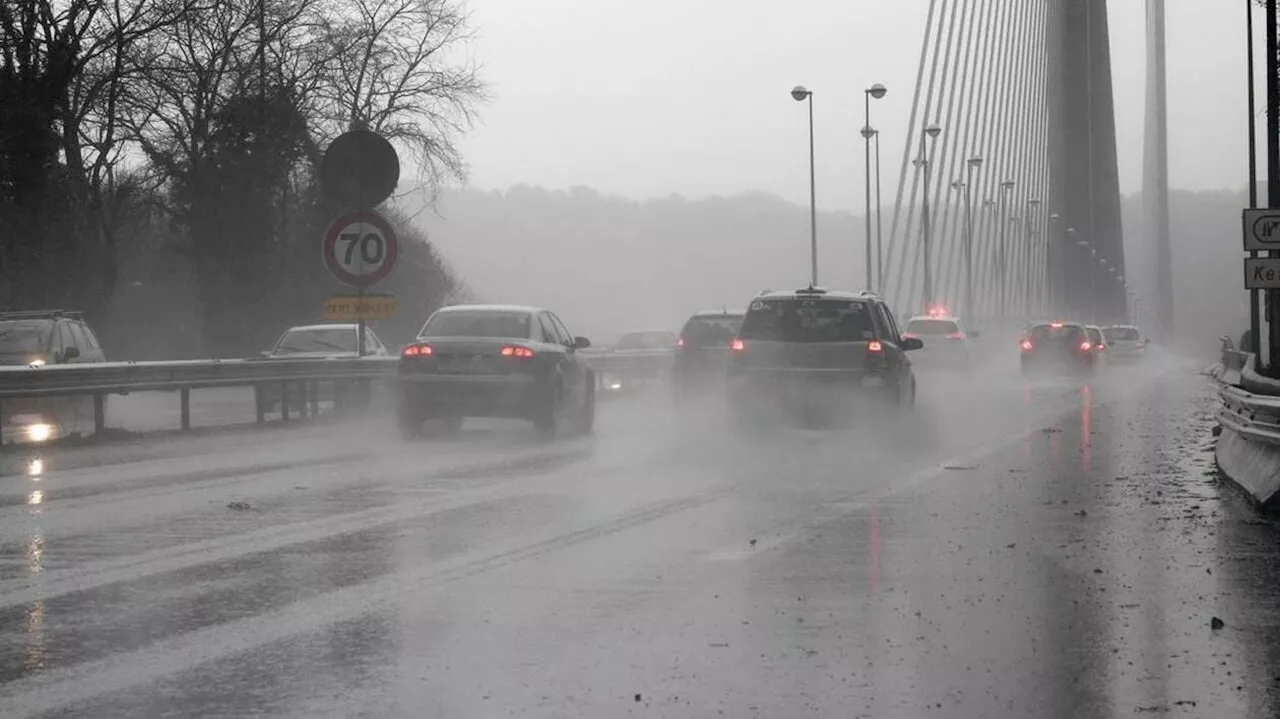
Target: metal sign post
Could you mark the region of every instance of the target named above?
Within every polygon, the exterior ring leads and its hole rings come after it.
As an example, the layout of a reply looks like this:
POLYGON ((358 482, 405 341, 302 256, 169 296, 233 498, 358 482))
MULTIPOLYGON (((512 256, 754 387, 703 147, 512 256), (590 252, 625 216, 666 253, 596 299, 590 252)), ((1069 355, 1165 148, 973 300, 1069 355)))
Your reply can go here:
POLYGON ((320 177, 322 188, 329 197, 359 209, 335 220, 326 234, 322 246, 322 255, 327 268, 335 278, 357 289, 356 316, 358 332, 358 356, 364 356, 366 331, 365 288, 383 279, 391 273, 398 258, 398 240, 390 223, 372 209, 390 197, 398 183, 400 169, 397 153, 389 141, 376 133, 365 129, 352 129, 335 139, 327 148, 321 164, 320 177))

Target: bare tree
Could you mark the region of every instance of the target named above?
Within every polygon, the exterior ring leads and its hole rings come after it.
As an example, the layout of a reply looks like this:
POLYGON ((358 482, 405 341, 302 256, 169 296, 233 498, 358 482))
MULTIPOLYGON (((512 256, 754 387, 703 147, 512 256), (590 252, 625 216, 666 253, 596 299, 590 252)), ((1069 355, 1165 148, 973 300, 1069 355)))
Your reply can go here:
POLYGON ((332 71, 320 93, 330 134, 355 126, 371 129, 408 148, 422 167, 433 190, 446 180, 465 178, 466 168, 454 140, 473 125, 477 106, 486 99, 486 89, 479 77, 477 65, 460 57, 472 36, 467 13, 453 0, 344 0, 341 4, 347 11, 326 17, 325 36, 333 57, 332 71))

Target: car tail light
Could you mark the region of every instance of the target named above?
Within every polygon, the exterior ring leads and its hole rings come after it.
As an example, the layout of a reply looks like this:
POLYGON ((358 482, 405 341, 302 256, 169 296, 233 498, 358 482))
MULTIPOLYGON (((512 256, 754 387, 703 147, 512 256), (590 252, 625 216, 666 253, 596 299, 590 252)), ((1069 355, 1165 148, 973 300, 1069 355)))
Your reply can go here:
POLYGON ((535 354, 533 350, 522 346, 509 346, 503 346, 500 352, 501 356, 506 357, 510 357, 526 359, 533 358, 535 354))
POLYGON ((426 357, 433 355, 433 348, 427 344, 411 344, 404 348, 401 355, 403 357, 426 357))
POLYGON ((1140 349, 1145 348, 1146 343, 1145 340, 1140 340, 1136 342, 1136 347, 1140 349))
POLYGON ((1020 344, 1022 351, 1030 351, 1034 348, 1032 342, 1028 339, 1023 339, 1020 344))
POLYGON ((743 339, 739 337, 734 339, 731 344, 731 350, 734 352, 745 352, 746 348, 745 343, 743 339))
POLYGON ((962 340, 966 338, 963 332, 954 332, 947 335, 946 334, 946 338, 952 340, 962 340))
POLYGON ((905 339, 914 339, 918 338, 916 334, 911 332, 903 332, 901 336, 905 339))
POLYGON ((681 349, 685 347, 685 342, 683 337, 678 337, 676 341, 676 348, 681 349))
POLYGON ((1080 346, 1080 350, 1085 352, 1089 351, 1092 347, 1091 342, 1087 341, 1083 341, 1080 346))
POLYGON ((874 353, 878 353, 883 351, 882 343, 876 340, 873 340, 868 343, 868 352, 874 353))

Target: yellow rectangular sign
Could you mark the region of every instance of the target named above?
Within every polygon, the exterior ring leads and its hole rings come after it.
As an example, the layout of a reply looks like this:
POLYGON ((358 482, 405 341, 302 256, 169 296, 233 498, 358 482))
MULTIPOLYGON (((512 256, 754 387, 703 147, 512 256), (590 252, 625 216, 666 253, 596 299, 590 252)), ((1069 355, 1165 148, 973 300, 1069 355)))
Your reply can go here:
POLYGON ((347 321, 388 319, 395 316, 399 305, 393 295, 368 295, 361 297, 354 295, 337 295, 329 297, 326 301, 324 313, 326 321, 347 321))

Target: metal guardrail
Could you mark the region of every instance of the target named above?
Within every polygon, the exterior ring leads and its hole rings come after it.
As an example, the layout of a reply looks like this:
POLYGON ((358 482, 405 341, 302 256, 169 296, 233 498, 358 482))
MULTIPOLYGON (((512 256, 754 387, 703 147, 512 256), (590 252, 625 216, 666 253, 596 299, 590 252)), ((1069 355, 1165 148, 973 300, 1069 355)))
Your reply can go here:
MULTIPOLYGON (((279 386, 280 416, 289 422, 291 397, 299 399, 297 408, 302 418, 318 412, 320 384, 331 384, 334 389, 332 397, 336 406, 344 406, 351 397, 367 400, 372 382, 392 380, 398 373, 398 356, 307 359, 248 359, 64 364, 60 365, 0 367, 0 411, 7 401, 76 396, 92 397, 95 433, 105 429, 105 395, 138 392, 173 391, 181 394, 181 429, 190 429, 190 391, 196 389, 255 386, 258 423, 264 422, 267 409, 266 388, 279 386)), ((583 355, 601 381, 607 372, 632 376, 664 376, 672 361, 672 353, 603 353, 583 355)))
POLYGON ((1280 446, 1280 397, 1255 394, 1239 387, 1224 384, 1218 391, 1224 405, 1219 412, 1219 421, 1222 426, 1233 430, 1249 440, 1280 446))

